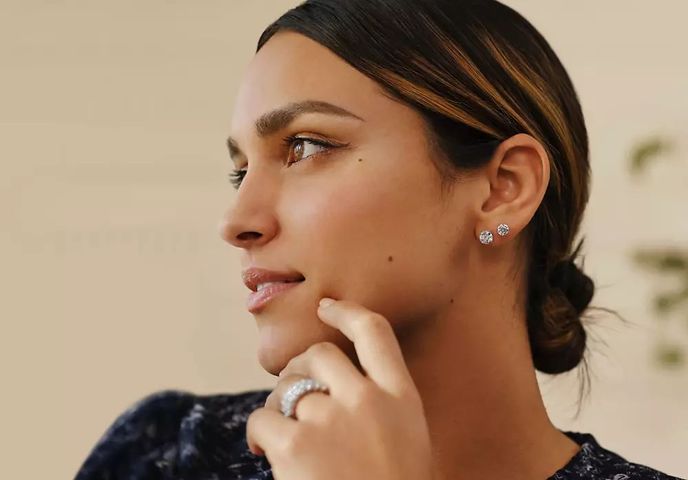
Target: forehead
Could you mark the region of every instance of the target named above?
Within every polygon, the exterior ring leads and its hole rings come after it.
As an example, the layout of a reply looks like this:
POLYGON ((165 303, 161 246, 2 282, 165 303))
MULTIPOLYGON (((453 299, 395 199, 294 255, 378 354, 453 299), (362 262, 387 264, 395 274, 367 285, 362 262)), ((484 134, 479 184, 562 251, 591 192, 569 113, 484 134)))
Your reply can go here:
POLYGON ((236 138, 249 138, 253 132, 255 121, 265 113, 290 103, 311 100, 327 102, 340 106, 366 119, 373 118, 380 109, 389 108, 390 99, 384 96, 378 85, 325 47, 305 36, 289 31, 281 31, 271 38, 254 57, 243 74, 240 87, 236 97, 231 125, 231 134, 236 138))

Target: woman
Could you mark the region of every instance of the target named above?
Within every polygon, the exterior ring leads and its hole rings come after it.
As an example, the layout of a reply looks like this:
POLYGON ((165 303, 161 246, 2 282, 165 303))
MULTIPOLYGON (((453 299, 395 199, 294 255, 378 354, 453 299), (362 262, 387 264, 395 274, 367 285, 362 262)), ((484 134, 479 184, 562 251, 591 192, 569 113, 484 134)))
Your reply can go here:
POLYGON ((236 168, 232 178, 239 194, 220 226, 223 239, 241 250, 246 285, 253 291, 247 304, 259 327, 258 360, 265 370, 278 377, 276 389, 203 396, 181 391, 161 391, 144 398, 121 415, 99 441, 77 475, 77 479, 409 479, 665 479, 673 477, 627 460, 599 445, 592 434, 560 431, 548 420, 534 370, 552 374, 570 371, 585 361, 586 332, 580 319, 593 297, 594 283, 574 264, 581 247, 573 245, 589 195, 588 139, 582 111, 568 74, 545 39, 518 13, 494 0, 310 0, 284 14, 263 33, 238 93, 228 146, 236 168), (318 306, 321 298, 336 299, 328 306, 318 306))

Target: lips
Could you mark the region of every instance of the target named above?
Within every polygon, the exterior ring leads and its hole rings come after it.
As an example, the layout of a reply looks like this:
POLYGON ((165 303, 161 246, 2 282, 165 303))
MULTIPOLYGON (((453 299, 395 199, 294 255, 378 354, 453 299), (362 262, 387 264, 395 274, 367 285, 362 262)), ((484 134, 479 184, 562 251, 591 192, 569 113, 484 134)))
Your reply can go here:
POLYGON ((280 282, 272 283, 260 289, 260 291, 252 292, 248 295, 246 306, 250 312, 255 314, 261 311, 264 306, 269 302, 288 291, 298 287, 304 281, 291 281, 287 282, 280 282))
MULTIPOLYGON (((257 292, 257 288, 260 284, 277 282, 284 283, 292 283, 301 281, 306 278, 298 272, 293 271, 287 272, 283 272, 273 271, 265 269, 253 267, 243 271, 242 274, 242 278, 245 285, 254 292, 257 292)), ((270 288, 273 286, 271 285, 265 288, 270 288)))
POLYGON ((243 283, 253 292, 248 296, 247 303, 247 308, 252 313, 257 313, 271 300, 281 294, 295 287, 306 279, 301 273, 294 271, 276 271, 255 267, 243 270, 242 275, 243 283), (258 291, 257 287, 262 284, 267 284, 258 291))

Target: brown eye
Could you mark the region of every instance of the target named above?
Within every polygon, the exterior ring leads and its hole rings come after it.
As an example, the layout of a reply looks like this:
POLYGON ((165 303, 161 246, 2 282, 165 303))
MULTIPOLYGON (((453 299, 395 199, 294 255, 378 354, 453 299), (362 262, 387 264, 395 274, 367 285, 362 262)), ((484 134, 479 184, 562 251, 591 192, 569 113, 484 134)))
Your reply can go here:
POLYGON ((320 153, 336 146, 335 145, 322 141, 310 138, 289 136, 284 139, 283 143, 289 147, 289 156, 287 160, 287 166, 320 153), (294 151, 296 159, 292 161, 291 152, 294 151), (316 151, 312 153, 307 153, 313 150, 316 151), (314 148, 306 148, 309 146, 314 148), (318 149, 322 149, 319 152, 318 149))

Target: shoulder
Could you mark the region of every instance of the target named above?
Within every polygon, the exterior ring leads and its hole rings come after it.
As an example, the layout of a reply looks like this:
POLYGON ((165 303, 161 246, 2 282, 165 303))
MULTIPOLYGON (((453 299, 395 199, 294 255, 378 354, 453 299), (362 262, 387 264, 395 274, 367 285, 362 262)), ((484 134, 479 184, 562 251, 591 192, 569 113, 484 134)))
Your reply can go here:
POLYGON ((198 395, 187 391, 177 390, 162 390, 148 395, 134 402, 115 419, 96 443, 78 471, 75 480, 117 479, 138 480, 153 478, 194 478, 204 472, 219 479, 230 478, 269 478, 265 476, 248 476, 260 473, 269 468, 264 457, 255 456, 249 451, 245 438, 247 417, 257 408, 262 407, 270 390, 253 390, 227 394, 198 395), (223 470, 225 475, 217 475, 217 469, 223 470))
POLYGON ((549 480, 607 479, 612 480, 685 480, 664 473, 645 465, 629 461, 620 455, 600 445, 595 437, 589 433, 565 431, 563 432, 581 446, 579 452, 561 469, 554 474, 549 480))

